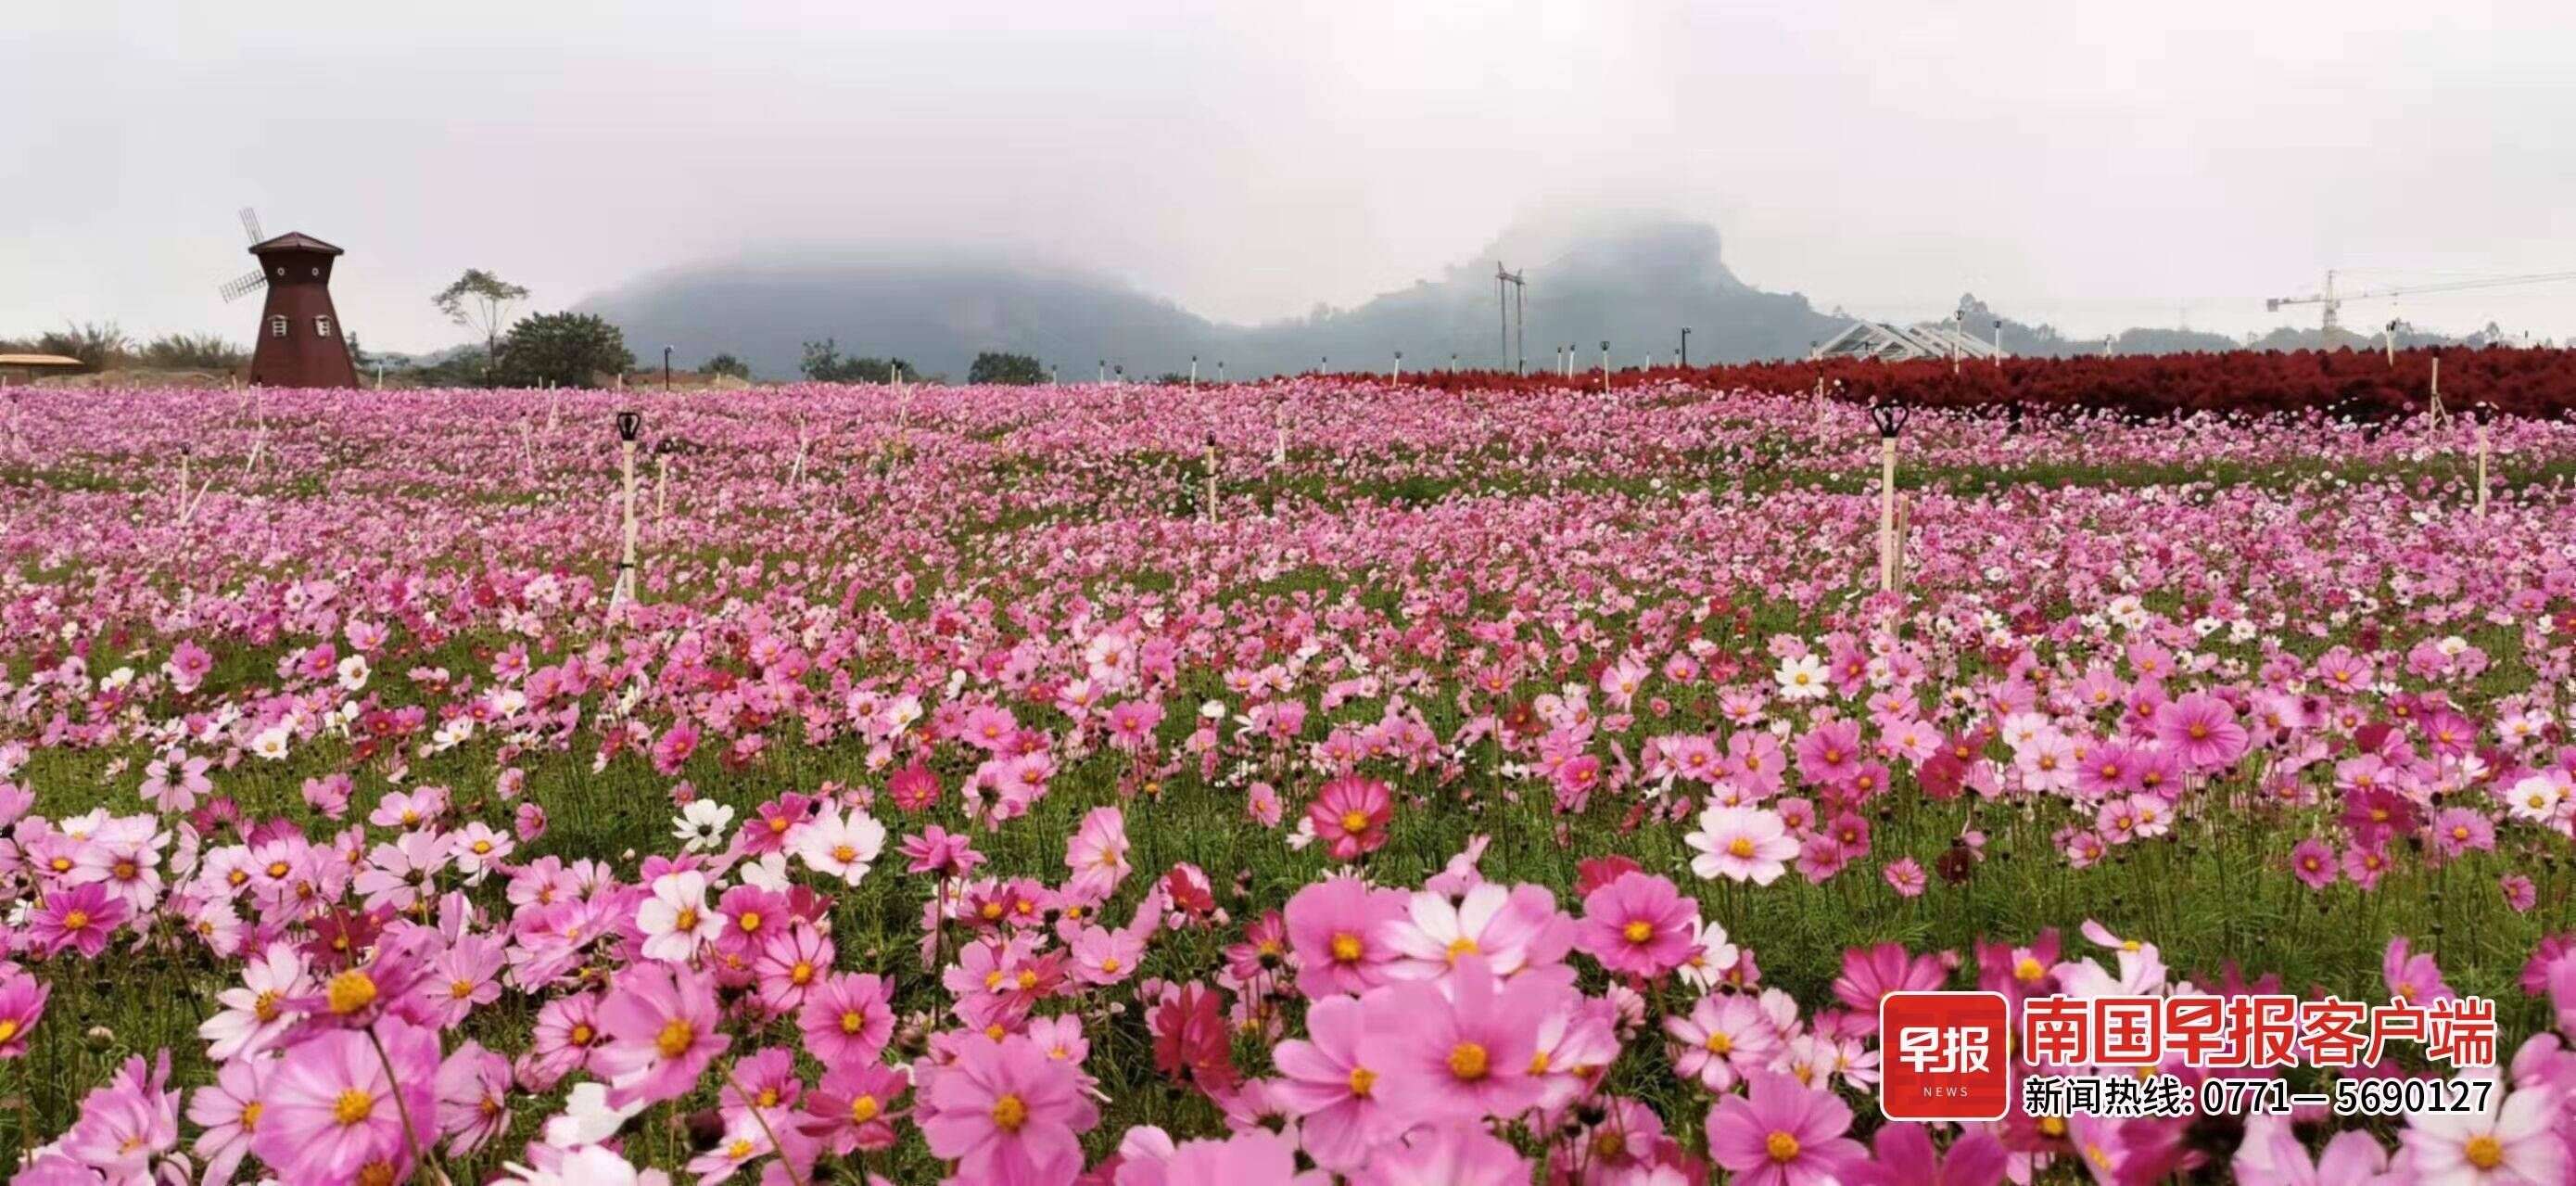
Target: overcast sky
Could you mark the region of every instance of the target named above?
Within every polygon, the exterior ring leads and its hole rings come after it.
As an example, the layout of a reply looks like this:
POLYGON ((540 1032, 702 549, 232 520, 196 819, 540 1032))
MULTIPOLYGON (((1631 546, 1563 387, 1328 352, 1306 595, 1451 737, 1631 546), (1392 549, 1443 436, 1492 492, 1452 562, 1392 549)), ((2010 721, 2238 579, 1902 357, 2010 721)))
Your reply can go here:
MULTIPOLYGON (((270 234, 297 228, 347 248, 333 289, 344 319, 373 349, 430 349, 459 339, 428 298, 465 266, 489 267, 558 308, 657 266, 796 245, 995 252, 1101 269, 1209 315, 1248 322, 1356 302, 1469 257, 1515 219, 1596 208, 1666 210, 1715 223, 1740 277, 1879 316, 1934 316, 1969 289, 2005 312, 2085 332, 2138 323, 2240 331, 2274 323, 2261 298, 2313 290, 2330 266, 2360 285, 2576 269, 2576 5, 2356 2, 1922 4, 1566 2, 1468 4, 723 2, 149 3, 132 0, 9 0, 0 19, 0 335, 110 318, 136 333, 213 330, 246 340, 256 309, 219 303, 215 286, 252 266, 234 210, 254 205, 270 234)), ((2352 307, 2346 320, 2472 328, 2489 318, 2549 336, 2576 336, 2576 282, 2352 307)))

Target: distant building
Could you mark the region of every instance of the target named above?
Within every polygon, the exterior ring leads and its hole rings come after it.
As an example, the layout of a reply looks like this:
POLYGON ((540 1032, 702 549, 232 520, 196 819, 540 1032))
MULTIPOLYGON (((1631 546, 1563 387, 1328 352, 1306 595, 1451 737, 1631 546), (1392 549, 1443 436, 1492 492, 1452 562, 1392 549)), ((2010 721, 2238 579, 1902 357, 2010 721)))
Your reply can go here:
POLYGON ((1952 328, 1947 322, 1924 322, 1909 327, 1889 322, 1856 321, 1838 334, 1820 343, 1811 356, 1818 359, 1839 357, 1895 361, 1918 359, 1944 359, 1952 357, 1981 360, 1995 358, 1999 354, 1993 342, 1952 328))

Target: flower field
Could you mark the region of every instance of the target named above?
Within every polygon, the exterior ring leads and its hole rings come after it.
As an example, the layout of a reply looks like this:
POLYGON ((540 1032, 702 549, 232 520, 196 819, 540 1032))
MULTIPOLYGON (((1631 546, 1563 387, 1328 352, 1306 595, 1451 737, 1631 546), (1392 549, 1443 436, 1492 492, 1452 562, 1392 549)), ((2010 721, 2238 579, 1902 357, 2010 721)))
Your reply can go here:
POLYGON ((1901 437, 1902 590, 1879 591, 1880 437, 1864 407, 1628 374, 1613 389, 1392 386, 1350 376, 1224 387, 786 387, 720 393, 11 391, 0 422, 0 1143, 18 1183, 439 1182, 1491 1183, 2576 1182, 2576 448, 2563 420, 2495 420, 2481 515, 2475 424, 2417 416, 2362 425, 2308 410, 2162 418, 1924 409, 1901 437), (1931 987, 2042 995, 2493 999, 2498 1065, 2455 1072, 2400 1044, 2352 1069, 2277 1071, 2298 1085, 2458 1073, 2496 1084, 2476 1114, 1906 1123, 1879 1120, 1879 998, 1931 987), (623 506, 615 412, 636 409, 634 597, 616 596, 623 506))

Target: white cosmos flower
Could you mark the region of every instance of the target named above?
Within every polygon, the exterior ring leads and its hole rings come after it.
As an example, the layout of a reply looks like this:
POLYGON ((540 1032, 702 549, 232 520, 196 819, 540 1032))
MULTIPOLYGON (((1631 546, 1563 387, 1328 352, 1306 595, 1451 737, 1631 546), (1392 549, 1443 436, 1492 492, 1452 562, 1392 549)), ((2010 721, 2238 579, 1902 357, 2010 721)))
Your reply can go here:
POLYGON ((812 869, 855 885, 868 873, 874 860, 881 854, 888 833, 883 825, 864 811, 853 810, 846 814, 828 810, 809 820, 798 831, 795 846, 797 855, 812 869))
POLYGON ((1692 872, 1705 879, 1723 877, 1767 886, 1785 872, 1786 862, 1797 855, 1800 843, 1786 834, 1785 824, 1777 814, 1759 808, 1713 805, 1700 815, 1699 830, 1685 835, 1685 842, 1701 854, 1692 859, 1692 872))
POLYGON ((664 875, 653 882, 650 897, 638 906, 637 924, 646 937, 641 952, 646 958, 674 962, 686 960, 704 943, 714 941, 723 931, 724 921, 720 914, 707 908, 705 898, 707 887, 705 876, 693 869, 664 875))
POLYGON ((1829 692, 1825 664, 1814 655, 1808 654, 1783 661, 1775 676, 1785 698, 1801 701, 1822 698, 1829 692))
POLYGON ((687 851, 704 851, 720 845, 735 815, 733 808, 705 799, 698 799, 687 805, 674 825, 673 833, 687 851))
POLYGON ((281 723, 260 732, 252 738, 251 749, 256 756, 268 760, 280 760, 287 756, 289 732, 287 726, 281 723))

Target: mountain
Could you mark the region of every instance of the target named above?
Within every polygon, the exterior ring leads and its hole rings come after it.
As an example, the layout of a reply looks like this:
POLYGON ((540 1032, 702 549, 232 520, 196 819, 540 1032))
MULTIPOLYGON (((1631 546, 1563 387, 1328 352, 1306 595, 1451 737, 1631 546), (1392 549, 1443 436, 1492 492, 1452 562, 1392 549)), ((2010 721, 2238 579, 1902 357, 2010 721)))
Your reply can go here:
MULTIPOLYGON (((1680 327, 1689 326, 1694 363, 1804 356, 1810 344, 1843 329, 1853 318, 1815 309, 1802 294, 1765 292, 1744 284, 1725 266, 1718 231, 1703 223, 1656 213, 1594 213, 1518 224, 1470 259, 1353 308, 1248 326, 1215 321, 1105 276, 1007 261, 843 250, 690 265, 651 274, 577 306, 619 325, 639 359, 677 342, 682 366, 728 351, 769 380, 796 376, 805 342, 833 338, 843 356, 903 359, 916 373, 962 379, 975 355, 986 350, 1032 355, 1070 381, 1092 377, 1104 362, 1140 379, 1186 372, 1195 354, 1203 377, 1244 378, 1317 369, 1384 370, 1402 349, 1407 368, 1505 365, 1493 270, 1499 260, 1527 277, 1525 354, 1533 371, 1557 365, 1557 348, 1572 343, 1577 370, 1600 365, 1600 341, 1610 339, 1616 365, 1671 361, 1680 327)), ((2115 334, 2108 348, 2122 354, 2229 350, 2248 345, 2220 334, 2142 327, 2115 334)), ((2013 355, 2038 356, 2100 353, 2104 339, 2067 337, 2051 326, 2001 318, 2002 345, 2013 355)), ((2282 351, 2325 344, 2319 331, 2283 328, 2249 344, 2282 351)), ((1961 297, 1965 329, 1983 338, 2000 316, 1971 295, 1961 297)), ((2400 332, 2400 345, 2482 341, 2410 332, 2400 332)), ((2331 345, 2370 349, 2378 340, 2342 332, 2331 345)))
POLYGON ((1644 216, 1517 226, 1474 259, 1355 307, 1253 326, 1216 322, 1104 277, 1059 269, 846 253, 754 262, 711 262, 654 273, 578 306, 620 325, 639 358, 665 342, 683 343, 682 362, 730 350, 766 379, 794 376, 805 341, 835 338, 843 354, 902 358, 922 373, 962 377, 975 354, 987 350, 1032 354, 1070 378, 1090 376, 1102 359, 1140 378, 1185 371, 1194 353, 1210 378, 1221 359, 1233 378, 1310 370, 1329 358, 1336 369, 1384 369, 1402 349, 1409 367, 1445 366, 1453 351, 1465 366, 1492 366, 1500 359, 1493 268, 1499 258, 1527 276, 1527 353, 1533 370, 1554 365, 1556 346, 1576 343, 1576 366, 1598 365, 1598 341, 1611 338, 1618 365, 1634 365, 1648 353, 1669 362, 1681 326, 1691 325, 1694 362, 1795 355, 1845 322, 1815 311, 1801 295, 1764 293, 1742 283, 1725 267, 1714 228, 1668 217, 1644 216))

